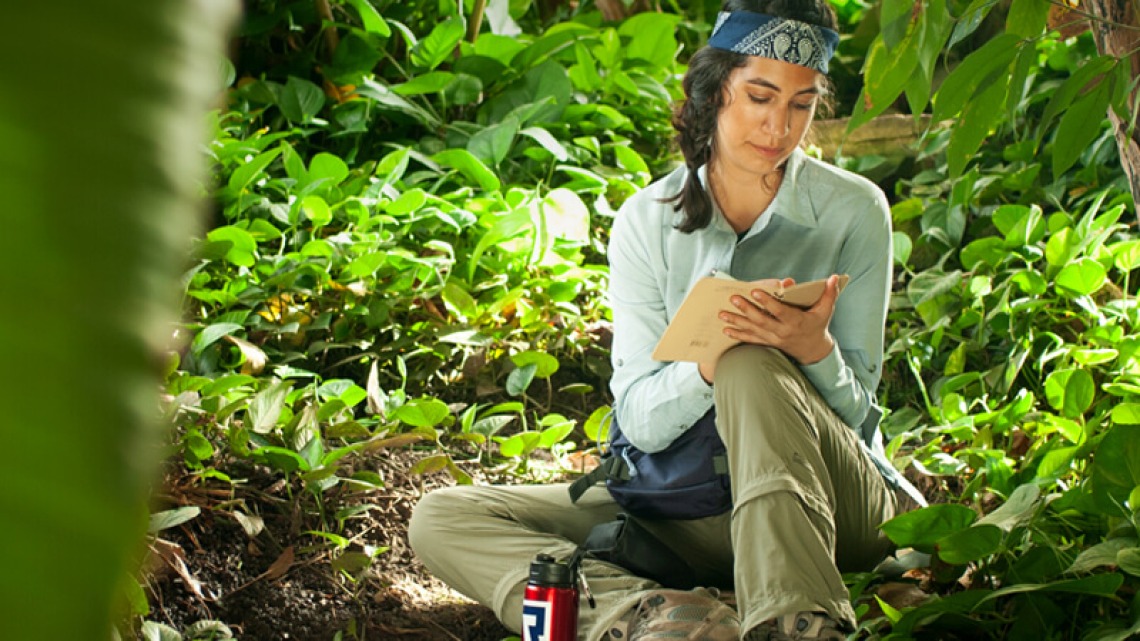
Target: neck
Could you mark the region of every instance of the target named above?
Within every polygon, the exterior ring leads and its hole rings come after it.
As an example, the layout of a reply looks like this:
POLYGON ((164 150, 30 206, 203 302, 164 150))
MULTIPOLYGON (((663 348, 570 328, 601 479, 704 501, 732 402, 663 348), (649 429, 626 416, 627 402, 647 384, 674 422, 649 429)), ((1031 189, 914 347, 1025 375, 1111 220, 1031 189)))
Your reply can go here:
POLYGON ((783 179, 783 167, 762 176, 750 173, 736 171, 719 163, 711 162, 707 171, 710 193, 731 227, 738 233, 748 230, 763 213, 772 202, 783 179))

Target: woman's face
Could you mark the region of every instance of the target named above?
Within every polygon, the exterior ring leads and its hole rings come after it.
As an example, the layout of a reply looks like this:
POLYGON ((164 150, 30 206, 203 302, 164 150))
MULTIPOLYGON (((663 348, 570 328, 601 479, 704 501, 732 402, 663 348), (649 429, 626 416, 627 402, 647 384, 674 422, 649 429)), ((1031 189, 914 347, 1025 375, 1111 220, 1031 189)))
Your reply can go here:
POLYGON ((782 165, 801 142, 811 123, 818 100, 823 92, 822 75, 806 67, 762 57, 749 56, 746 64, 734 70, 726 81, 724 101, 719 113, 713 159, 723 170, 739 170, 756 174, 767 174, 782 165))

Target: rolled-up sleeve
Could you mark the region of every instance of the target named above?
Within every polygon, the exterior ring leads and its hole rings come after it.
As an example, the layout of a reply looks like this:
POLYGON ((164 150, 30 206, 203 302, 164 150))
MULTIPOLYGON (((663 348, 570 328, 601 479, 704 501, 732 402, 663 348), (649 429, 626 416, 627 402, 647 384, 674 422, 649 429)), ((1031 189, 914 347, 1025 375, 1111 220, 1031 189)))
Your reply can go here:
POLYGON ((889 206, 881 192, 876 190, 854 201, 863 205, 855 208, 853 219, 857 222, 843 244, 837 271, 849 274, 851 280, 838 299, 830 327, 836 346, 828 356, 818 362, 800 367, 827 403, 843 421, 867 438, 873 433, 883 413, 876 403, 875 391, 880 381, 883 349, 883 329, 886 319, 892 270, 892 241, 889 206))
POLYGON ((611 387, 615 400, 615 413, 622 432, 636 447, 649 453, 663 450, 713 406, 712 388, 701 378, 696 363, 660 363, 650 356, 669 321, 662 276, 664 268, 661 250, 659 225, 638 215, 637 206, 644 198, 636 196, 624 205, 614 220, 608 253, 610 265, 609 300, 616 330, 612 350, 613 375, 611 387))

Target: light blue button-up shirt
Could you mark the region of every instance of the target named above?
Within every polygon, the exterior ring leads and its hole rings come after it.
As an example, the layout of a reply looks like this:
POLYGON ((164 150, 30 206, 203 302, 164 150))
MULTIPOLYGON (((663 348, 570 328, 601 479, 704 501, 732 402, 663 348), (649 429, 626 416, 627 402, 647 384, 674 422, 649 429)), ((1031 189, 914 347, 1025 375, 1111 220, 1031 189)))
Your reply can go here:
MULTIPOLYGON (((622 432, 637 448, 651 453, 665 448, 713 406, 712 388, 702 380, 695 363, 659 362, 650 357, 654 347, 695 281, 717 269, 741 280, 791 277, 799 283, 845 273, 851 279, 839 297, 829 329, 837 346, 823 361, 799 367, 838 416, 859 433, 884 468, 878 423, 882 413, 874 398, 881 374, 884 328, 892 274, 892 243, 889 205, 882 191, 869 180, 809 157, 798 148, 787 162, 784 178, 772 203, 741 239, 714 204, 713 220, 706 228, 687 234, 675 230, 683 215, 665 200, 681 191, 689 171, 681 167, 628 199, 614 218, 609 249, 610 290, 615 332, 612 351, 615 413, 622 432)), ((705 169, 698 171, 704 183, 705 169)))

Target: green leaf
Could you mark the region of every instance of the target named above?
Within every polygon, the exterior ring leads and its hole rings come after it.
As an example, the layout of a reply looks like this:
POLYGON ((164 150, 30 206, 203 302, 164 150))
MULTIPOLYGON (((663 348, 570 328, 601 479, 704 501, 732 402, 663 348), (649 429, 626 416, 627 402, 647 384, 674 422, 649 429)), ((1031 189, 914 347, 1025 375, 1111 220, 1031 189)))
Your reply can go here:
POLYGON ((211 230, 207 235, 207 239, 213 243, 225 243, 229 244, 224 256, 228 262, 241 267, 252 267, 257 261, 257 242, 248 231, 234 226, 223 226, 211 230))
POLYGON ((541 431, 539 442, 539 447, 548 449, 565 440, 573 431, 575 427, 575 422, 563 419, 564 420, 541 431))
POLYGON ((1111 412, 1111 419, 1114 424, 1135 425, 1140 425, 1140 403, 1130 402, 1125 402, 1114 406, 1111 412))
POLYGON ((201 511, 199 507, 195 506, 185 506, 178 508, 159 512, 151 515, 149 521, 148 532, 152 534, 183 524, 199 516, 201 511))
POLYGON ((421 40, 411 50, 411 61, 415 66, 429 70, 433 70, 454 53, 466 30, 465 23, 461 18, 453 16, 435 26, 430 34, 421 40))
POLYGON ((437 116, 421 107, 410 102, 403 97, 397 94, 389 87, 370 78, 366 78, 356 91, 358 95, 372 100, 381 106, 393 111, 399 112, 411 117, 423 125, 434 129, 441 124, 437 116))
POLYGON ((1091 481, 1093 498, 1104 512, 1110 514, 1119 514, 1123 509, 1122 505, 1127 501, 1135 487, 1140 484, 1140 426, 1128 425, 1113 425, 1098 445, 1091 464, 1091 481))
POLYGON ((525 456, 535 449, 539 445, 541 438, 541 434, 536 432, 520 432, 503 441, 500 445, 500 455, 511 458, 525 456))
POLYGON ((609 427, 612 421, 612 409, 608 406, 601 406, 594 410, 583 425, 583 429, 585 434, 589 440, 600 443, 608 441, 609 427))
POLYGON ((1102 123, 1106 119, 1110 98, 1110 83, 1102 81, 1093 89, 1076 100, 1064 113, 1057 128, 1053 150, 1053 176, 1060 176, 1076 163, 1083 151, 1100 135, 1102 123))
POLYGON ((278 98, 278 105, 287 119, 296 124, 302 124, 310 122, 321 110, 324 106, 325 96, 320 87, 310 81, 290 75, 278 98))
POLYGON ((182 635, 176 630, 164 624, 152 621, 146 621, 142 623, 141 634, 144 641, 184 641, 182 635))
POLYGON ((465 149, 454 148, 442 151, 432 156, 432 160, 442 165, 456 169, 467 178, 478 184, 484 191, 495 192, 500 189, 501 183, 498 177, 481 161, 469 151, 465 149))
POLYGON ((1020 584, 997 590, 986 596, 983 602, 1015 594, 1036 592, 1081 594, 1108 597, 1113 596, 1123 583, 1124 577, 1118 573, 1096 575, 1079 579, 1061 581, 1045 584, 1020 584))
POLYGON ((1015 205, 1006 205, 999 208, 994 214, 995 223, 1001 227, 1005 238, 1004 244, 1007 248, 1014 249, 1036 244, 1044 238, 1046 231, 1046 227, 1042 211, 1039 206, 1026 207, 1015 205), (1014 218, 1012 224, 1008 223, 1010 218, 1014 218))
POLYGON ((534 378, 538 368, 538 364, 530 363, 513 369, 508 377, 506 388, 507 393, 512 396, 518 396, 526 392, 534 378))
POLYGON ((998 68, 990 82, 964 105, 962 114, 952 131, 946 153, 951 177, 961 176, 967 165, 975 156, 982 143, 1000 122, 1004 112, 1001 108, 1005 101, 1008 89, 1008 76, 1003 68, 998 68))
POLYGON ((1045 256, 1048 263, 1051 266, 1057 267, 1066 265, 1073 254, 1076 243, 1072 227, 1064 227, 1052 235, 1047 242, 1046 247, 1045 256))
POLYGON ((447 307, 464 321, 468 321, 478 316, 478 305, 476 301, 460 282, 449 279, 441 292, 441 297, 447 307))
POLYGON ((235 323, 215 323, 204 328, 196 335, 191 344, 191 353, 198 357, 208 347, 224 337, 244 329, 243 326, 235 323))
POLYGON ((879 605, 883 613, 892 624, 898 623, 902 618, 902 613, 876 594, 875 593, 875 598, 879 605))
POLYGON ((1087 296, 1096 292, 1104 285, 1107 275, 1106 269, 1097 261, 1089 257, 1083 257, 1075 263, 1071 263, 1062 268, 1055 280, 1056 284, 1072 295, 1079 296, 1087 296))
POLYGON ((1002 529, 994 525, 976 525, 953 533, 937 542, 938 557, 945 562, 957 565, 964 564, 979 560, 999 551, 1002 546, 1003 533, 1002 529))
POLYGON ((551 191, 541 203, 541 210, 545 223, 546 232, 551 238, 579 245, 587 245, 590 241, 590 214, 589 209, 576 192, 560 187, 551 191))
POLYGON ((1040 126, 1047 129, 1055 118, 1067 112, 1075 99, 1079 96, 1088 95, 1090 83, 1103 83, 1103 75, 1107 73, 1117 64, 1117 59, 1111 56, 1105 55, 1092 58, 1077 68, 1053 94, 1042 115, 1040 126))
POLYGON ((517 418, 509 415, 492 415, 477 420, 472 426, 470 432, 475 434, 479 434, 487 438, 492 437, 517 418))
POLYGON ((308 461, 296 452, 282 447, 272 446, 263 446, 254 451, 253 455, 278 471, 289 474, 300 471, 308 471, 310 467, 308 461))
POLYGON ((320 181, 326 181, 333 186, 338 185, 348 178, 350 171, 344 160, 337 156, 323 151, 312 158, 309 166, 308 177, 311 182, 320 181))
POLYGON ((247 428, 256 433, 265 434, 273 431, 285 405, 286 397, 294 384, 290 381, 276 381, 266 389, 258 393, 251 401, 247 411, 247 428))
POLYGON ((999 508, 979 519, 975 525, 993 525, 1007 532, 1031 518, 1039 505, 1040 489, 1036 484, 1025 484, 1018 487, 999 508))
POLYGON ((1133 576, 1140 576, 1140 547, 1133 547, 1121 550, 1117 555, 1116 562, 1120 569, 1133 576))
POLYGON ((506 158, 519 131, 519 121, 511 116, 501 122, 484 128, 472 136, 467 146, 467 150, 484 163, 497 167, 506 158))
POLYGON ((411 467, 411 473, 417 475, 425 475, 445 470, 451 461, 449 456, 445 454, 426 456, 411 467))
POLYGON ((311 195, 303 198, 300 205, 301 211, 312 224, 314 228, 319 228, 328 225, 332 220, 332 212, 325 199, 315 195, 311 195))
POLYGON ((977 515, 970 507, 954 504, 937 504, 900 515, 888 521, 881 526, 882 531, 899 547, 913 547, 920 550, 931 551, 936 543, 945 538, 969 527, 977 519, 977 515))
POLYGON ((883 0, 880 6, 880 30, 883 41, 888 51, 895 49, 904 39, 913 17, 917 16, 914 0, 883 0))
POLYGON ((415 427, 433 427, 442 423, 451 413, 446 403, 438 399, 432 398, 414 399, 390 413, 391 418, 415 427))
POLYGON ((533 375, 534 378, 544 379, 548 378, 558 371, 559 367, 559 361, 554 357, 547 353, 532 350, 515 354, 510 357, 511 361, 518 367, 522 367, 533 364, 535 368, 533 375))
MULTIPOLYGON (((1020 38, 1011 34, 1001 34, 967 56, 951 73, 943 82, 935 96, 935 105, 933 117, 936 122, 957 116, 963 109, 966 103, 974 98, 976 93, 993 92, 996 85, 1008 86, 1008 73, 1003 84, 998 78, 1009 68, 1022 43, 1020 38)), ((989 114, 981 114, 989 121, 1000 116, 1000 110, 997 115, 989 114)), ((962 118, 957 124, 966 124, 962 118)))
POLYGON ((560 142, 546 129, 539 127, 531 127, 520 130, 518 133, 529 137, 553 155, 556 160, 563 162, 569 160, 570 156, 564 145, 560 142))
POLYGON ((625 50, 626 57, 645 61, 660 69, 671 69, 678 47, 674 32, 680 17, 674 14, 654 12, 643 12, 626 19, 618 29, 620 35, 632 38, 625 50))
POLYGON ((918 61, 918 55, 909 44, 914 38, 908 37, 908 43, 901 44, 897 52, 889 51, 881 37, 874 40, 868 53, 865 68, 865 85, 856 106, 856 110, 848 125, 848 132, 852 131, 886 110, 902 92, 910 80, 918 61))
POLYGON ((212 457, 215 452, 213 446, 208 439, 203 436, 199 430, 195 429, 189 429, 183 439, 183 445, 199 462, 204 461, 212 457))
POLYGON ((899 265, 905 266, 909 260, 913 250, 913 243, 908 235, 903 232, 896 231, 892 233, 893 254, 894 262, 899 265))
POLYGON ((1096 391, 1095 384, 1090 373, 1083 369, 1065 369, 1053 371, 1047 378, 1045 386, 1047 399, 1053 408, 1060 411, 1065 418, 1078 418, 1088 410, 1094 400, 1096 391))
POLYGON ((277 147, 257 155, 253 159, 234 170, 227 183, 229 195, 235 198, 239 196, 249 185, 257 180, 265 170, 283 151, 282 147, 277 147))
POLYGON ((1045 28, 1051 2, 1047 0, 1012 0, 1006 23, 1006 32, 1026 38, 1034 38, 1041 35, 1045 28))
POLYGON ((468 267, 468 281, 473 281, 481 258, 488 249, 504 241, 515 237, 533 228, 534 224, 529 212, 524 209, 520 209, 496 218, 492 226, 479 240, 469 258, 468 267))
POLYGON ((973 0, 969 6, 958 19, 947 46, 952 47, 966 38, 976 30, 994 6, 998 4, 1001 0, 973 0))
POLYGON ((1133 270, 1140 266, 1140 240, 1127 240, 1115 243, 1109 246, 1109 248, 1114 258, 1114 264, 1119 271, 1128 272, 1133 270))
POLYGON ((959 257, 963 268, 967 270, 974 270, 981 264, 995 269, 1009 254, 1004 242, 999 238, 992 236, 987 236, 972 241, 961 250, 959 257))
POLYGON ((439 71, 434 71, 416 76, 407 82, 392 87, 393 91, 402 96, 430 94, 440 92, 454 81, 455 75, 449 72, 439 71))
POLYGON ((368 32, 386 38, 391 35, 391 29, 376 9, 368 0, 342 0, 346 3, 354 7, 357 11, 361 19, 364 29, 368 32))
POLYGON ((1089 572, 1103 567, 1116 565, 1118 554, 1125 549, 1136 548, 1140 543, 1136 538, 1127 537, 1110 539, 1084 549, 1077 557, 1066 571, 1066 573, 1080 573, 1089 572))

